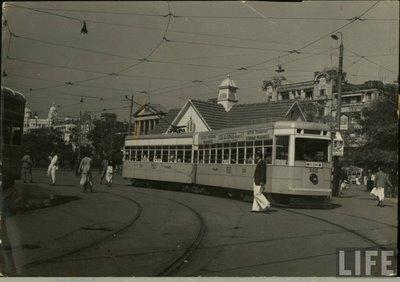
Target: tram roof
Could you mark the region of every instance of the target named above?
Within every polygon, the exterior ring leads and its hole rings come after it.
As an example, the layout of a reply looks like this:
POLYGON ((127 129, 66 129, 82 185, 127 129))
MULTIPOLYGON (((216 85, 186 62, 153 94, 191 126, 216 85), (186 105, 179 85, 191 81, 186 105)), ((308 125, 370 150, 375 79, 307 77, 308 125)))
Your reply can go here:
POLYGON ((156 139, 168 139, 187 138, 192 138, 194 134, 193 132, 189 133, 187 132, 183 132, 185 133, 174 133, 162 134, 158 134, 138 135, 131 135, 126 137, 125 140, 137 140, 156 139))
POLYGON ((11 89, 7 87, 1 87, 1 95, 4 96, 12 97, 12 98, 20 100, 25 102, 26 100, 25 96, 21 93, 17 91, 11 89))
POLYGON ((306 129, 311 130, 330 131, 330 126, 326 124, 313 122, 295 121, 288 121, 285 120, 281 121, 276 121, 272 122, 255 124, 251 125, 236 127, 227 128, 223 129, 204 132, 200 132, 200 134, 225 133, 223 132, 242 131, 262 128, 287 129, 306 129))

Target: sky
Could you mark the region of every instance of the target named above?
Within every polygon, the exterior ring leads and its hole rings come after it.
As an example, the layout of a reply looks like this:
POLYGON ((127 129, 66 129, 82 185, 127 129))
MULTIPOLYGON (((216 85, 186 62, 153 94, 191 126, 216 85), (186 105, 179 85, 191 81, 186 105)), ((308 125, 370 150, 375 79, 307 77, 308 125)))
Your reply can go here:
POLYGON ((255 1, 184 1, 112 2, 104 1, 78 2, 36 2, 3 2, 2 35, 2 84, 25 94, 29 107, 41 117, 45 117, 52 102, 57 103, 59 116, 78 116, 80 111, 88 111, 97 116, 104 112, 115 112, 119 120, 127 120, 129 116, 129 103, 124 96, 133 95, 136 109, 142 104, 148 102, 160 104, 168 109, 180 107, 189 99, 205 100, 217 97, 218 85, 229 74, 239 88, 237 94, 240 103, 262 102, 265 98, 262 89, 263 80, 271 78, 279 63, 285 70, 284 75, 288 83, 312 80, 314 72, 338 65, 338 52, 339 42, 332 39, 329 35, 338 30, 342 33, 344 48, 344 70, 350 83, 362 83, 368 80, 380 80, 391 84, 398 78, 399 60, 399 1, 307 1, 295 3, 255 1), (88 30, 88 34, 81 34, 84 21, 88 30))

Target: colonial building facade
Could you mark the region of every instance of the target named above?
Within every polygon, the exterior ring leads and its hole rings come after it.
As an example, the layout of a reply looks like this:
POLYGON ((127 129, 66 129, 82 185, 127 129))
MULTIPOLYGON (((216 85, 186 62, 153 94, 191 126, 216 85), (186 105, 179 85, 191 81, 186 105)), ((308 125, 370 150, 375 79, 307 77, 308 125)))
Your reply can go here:
MULTIPOLYGON (((282 77, 274 77, 263 82, 262 88, 265 94, 265 100, 269 103, 279 101, 298 101, 300 104, 310 102, 317 104, 319 109, 318 116, 325 116, 336 117, 337 101, 337 73, 335 69, 325 69, 320 72, 315 72, 313 79, 308 81, 288 84, 283 83, 285 79, 282 77)), ((368 81, 362 84, 352 84, 344 82, 342 86, 341 130, 347 130, 359 127, 357 120, 361 117, 362 109, 367 106, 375 99, 379 97, 383 94, 383 83, 379 81, 368 81)))

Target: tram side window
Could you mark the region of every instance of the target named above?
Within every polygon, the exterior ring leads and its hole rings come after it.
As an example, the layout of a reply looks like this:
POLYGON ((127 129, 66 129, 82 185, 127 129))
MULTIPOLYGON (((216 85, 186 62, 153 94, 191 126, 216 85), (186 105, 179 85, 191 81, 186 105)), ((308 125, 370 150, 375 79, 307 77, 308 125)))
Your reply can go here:
POLYGON ((162 162, 168 162, 168 146, 162 146, 162 162))
POLYGON ((143 146, 143 156, 142 161, 149 161, 149 147, 147 146, 143 146))
POLYGON ((185 146, 184 162, 187 163, 191 163, 192 151, 192 147, 190 146, 185 146))
POLYGON ((214 143, 213 145, 209 146, 211 147, 210 154, 210 163, 215 163, 216 159, 216 151, 215 147, 216 147, 214 143))
POLYGON ((245 162, 245 149, 244 151, 245 142, 238 142, 238 164, 244 164, 245 162))
POLYGON ((131 148, 132 147, 128 146, 126 147, 125 148, 125 153, 124 160, 129 160, 130 158, 130 152, 131 148))
POLYGON ((182 162, 183 160, 184 155, 183 146, 181 145, 179 146, 177 146, 177 160, 175 161, 179 162, 182 162))
POLYGON ((225 143, 224 145, 223 154, 223 163, 229 164, 230 163, 229 148, 229 143, 225 143))
POLYGON ((153 161, 155 154, 155 146, 149 146, 149 156, 148 154, 149 161, 153 161))
POLYGON ((222 151, 223 152, 222 148, 218 148, 217 151, 217 163, 222 163, 223 157, 222 151))
POLYGON ((2 133, 3 140, 4 144, 10 144, 11 139, 12 125, 11 121, 7 120, 3 120, 2 133))
POLYGON ((141 161, 142 159, 142 147, 140 146, 138 147, 137 148, 137 161, 141 161))
POLYGON ((198 163, 204 163, 204 151, 203 146, 200 146, 199 152, 198 163))
POLYGON ((161 150, 161 146, 156 146, 155 149, 156 149, 155 152, 155 156, 157 160, 157 161, 161 161, 162 152, 161 150))
POLYGON ((12 135, 11 140, 12 145, 21 145, 22 141, 22 124, 13 124, 11 135, 12 135))
POLYGON ((235 141, 234 143, 230 143, 230 144, 231 150, 230 148, 231 154, 231 164, 237 164, 237 144, 235 141))
POLYGON ((136 161, 136 148, 138 147, 131 147, 131 151, 130 158, 131 161, 136 161))
POLYGON ((207 145, 205 146, 204 155, 204 163, 208 163, 207 164, 209 163, 210 153, 209 145, 207 145))
POLYGON ((277 136, 276 139, 276 159, 279 160, 288 160, 288 152, 289 136, 277 136))
POLYGON ((176 146, 169 146, 169 162, 176 162, 177 157, 176 152, 176 146))

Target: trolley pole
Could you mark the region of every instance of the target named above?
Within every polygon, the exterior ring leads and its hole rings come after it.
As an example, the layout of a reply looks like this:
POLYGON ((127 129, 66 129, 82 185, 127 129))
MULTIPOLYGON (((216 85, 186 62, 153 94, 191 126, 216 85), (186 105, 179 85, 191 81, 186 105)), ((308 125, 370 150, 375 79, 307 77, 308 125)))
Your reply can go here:
POLYGON ((131 94, 130 100, 126 95, 126 99, 130 101, 130 107, 129 122, 128 131, 128 135, 131 134, 132 119, 133 111, 133 94, 131 94))
MULTIPOLYGON (((330 36, 334 39, 338 41, 338 37, 337 34, 340 34, 339 60, 338 78, 338 80, 337 78, 338 84, 337 100, 336 119, 336 132, 340 132, 341 110, 341 102, 342 86, 343 58, 343 38, 342 33, 338 32, 338 33, 330 36)), ((339 156, 334 156, 334 168, 333 191, 333 196, 339 196, 340 184, 339 160, 339 156)))

